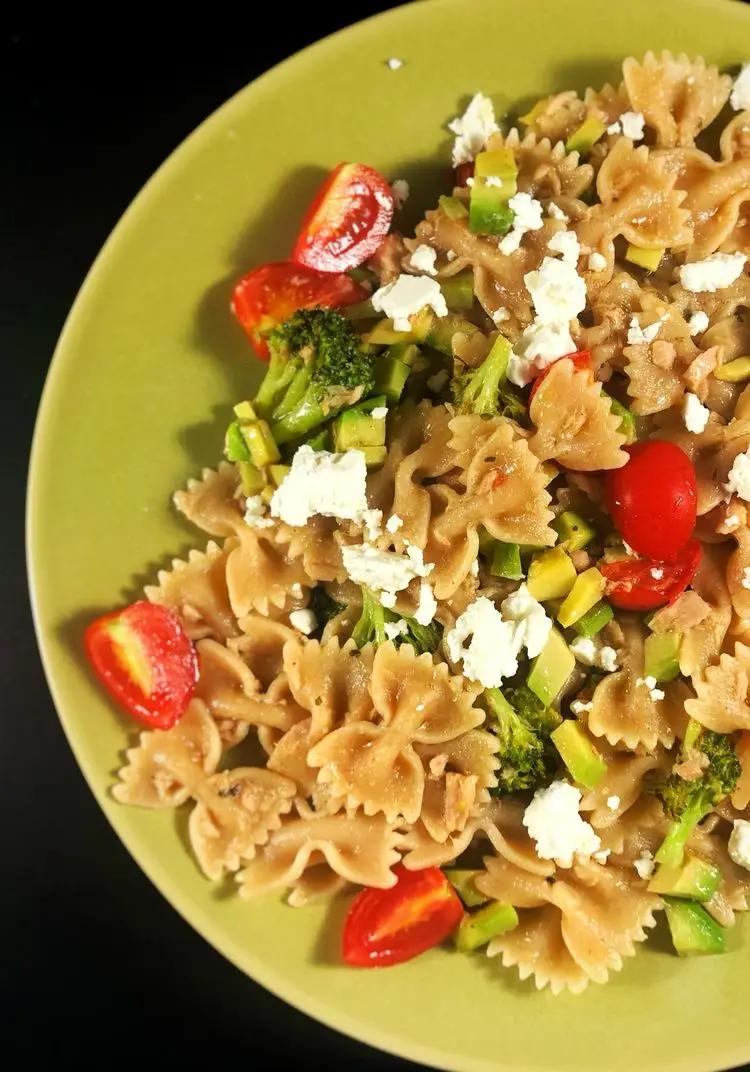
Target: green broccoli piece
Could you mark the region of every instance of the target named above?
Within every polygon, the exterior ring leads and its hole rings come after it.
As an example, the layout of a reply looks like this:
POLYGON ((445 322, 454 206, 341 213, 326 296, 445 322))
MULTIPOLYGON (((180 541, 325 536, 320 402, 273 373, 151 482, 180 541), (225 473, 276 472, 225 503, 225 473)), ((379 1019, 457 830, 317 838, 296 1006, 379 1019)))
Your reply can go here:
POLYGON ((330 596, 324 585, 318 584, 311 590, 309 599, 308 606, 315 616, 317 625, 312 635, 314 639, 319 639, 326 624, 344 609, 344 604, 339 603, 330 596))
POLYGON ((451 385, 454 402, 458 413, 496 416, 499 412, 499 395, 500 387, 506 376, 511 349, 510 342, 499 334, 489 353, 481 365, 476 368, 455 374, 451 385))
POLYGON ((512 702, 497 688, 486 689, 482 696, 489 713, 494 716, 495 722, 492 727, 499 741, 499 756, 501 765, 498 775, 498 787, 492 791, 493 795, 503 795, 516 792, 533 790, 549 781, 557 765, 556 754, 548 735, 561 721, 560 716, 545 706, 524 686, 508 690, 508 696, 513 698, 512 702))
POLYGON ((731 737, 706 730, 701 733, 695 745, 695 750, 706 758, 707 765, 699 778, 687 780, 674 773, 663 783, 655 788, 672 823, 666 836, 654 857, 657 863, 677 868, 681 866, 685 846, 698 823, 723 799, 734 790, 741 772, 741 767, 731 737))
POLYGON ((520 393, 507 381, 500 384, 498 410, 499 414, 507 418, 511 419, 524 426, 529 426, 529 421, 527 405, 520 393))
POLYGON ((357 646, 361 647, 368 643, 379 645, 387 640, 385 625, 401 621, 406 624, 406 631, 399 634, 393 639, 397 646, 407 642, 420 654, 436 651, 442 637, 442 628, 439 623, 433 622, 428 626, 423 626, 412 618, 399 615, 384 607, 375 594, 365 587, 362 587, 362 611, 360 617, 355 625, 351 635, 357 646))
POLYGON ((306 436, 340 411, 370 393, 374 386, 374 367, 372 357, 364 352, 351 323, 336 310, 317 307, 297 311, 289 320, 273 329, 268 337, 270 355, 269 368, 254 401, 258 412, 268 420, 276 443, 283 444, 306 436))

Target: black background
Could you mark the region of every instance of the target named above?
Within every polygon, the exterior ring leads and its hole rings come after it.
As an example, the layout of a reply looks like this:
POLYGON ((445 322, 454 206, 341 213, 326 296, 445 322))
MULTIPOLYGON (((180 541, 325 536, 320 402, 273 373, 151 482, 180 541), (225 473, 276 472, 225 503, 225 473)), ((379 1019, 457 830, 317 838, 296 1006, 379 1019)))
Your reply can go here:
POLYGON ((138 869, 107 824, 84 783, 61 732, 40 667, 28 603, 23 552, 23 519, 28 451, 38 399, 57 336, 84 275, 115 222, 148 177, 189 132, 229 96, 272 65, 320 37, 394 4, 271 5, 178 12, 162 29, 127 8, 102 11, 98 21, 30 24, 0 15, 0 88, 3 104, 0 163, 0 395, 4 404, 0 432, 0 684, 0 891, 1 1057, 15 1070, 21 1059, 37 1058, 64 1067, 193 1068, 201 1060, 236 1068, 257 1063, 260 1053, 274 1054, 274 1064, 401 1072, 418 1067, 342 1037, 278 1001, 227 963, 174 912, 138 869))

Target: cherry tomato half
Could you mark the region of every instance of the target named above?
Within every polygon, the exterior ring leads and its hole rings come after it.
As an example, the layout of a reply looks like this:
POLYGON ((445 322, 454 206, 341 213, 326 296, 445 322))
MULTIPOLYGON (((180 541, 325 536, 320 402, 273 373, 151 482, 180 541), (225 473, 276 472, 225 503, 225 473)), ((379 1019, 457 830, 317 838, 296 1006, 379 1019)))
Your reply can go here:
POLYGON ((86 653, 96 676, 124 710, 151 728, 167 730, 177 723, 184 713, 192 697, 198 677, 198 663, 195 649, 176 615, 166 607, 140 600, 122 610, 106 614, 93 621, 86 629, 84 639, 86 653))
POLYGON ((343 163, 337 166, 318 192, 304 220, 291 257, 295 262, 323 272, 340 272, 359 266, 374 254, 389 231, 394 209, 394 198, 390 184, 373 168, 357 163, 343 163))
MULTIPOLYGON (((557 359, 561 360, 568 359, 572 362, 577 372, 591 368, 591 355, 589 350, 583 350, 557 359)), ((531 403, 538 389, 551 370, 556 362, 553 362, 538 375, 533 382, 529 398, 529 404, 531 403)))
POLYGON ((687 587, 694 577, 701 560, 701 546, 698 540, 691 539, 672 561, 668 562, 633 558, 600 564, 599 569, 606 581, 605 595, 608 601, 616 607, 624 610, 645 611, 673 602, 687 587))
POLYGON ((267 360, 269 355, 265 336, 276 326, 286 320, 299 309, 317 306, 335 308, 362 300, 368 296, 368 290, 344 274, 323 273, 292 262, 275 262, 256 268, 239 280, 234 289, 231 302, 232 311, 248 335, 258 356, 267 360))
POLYGON ((462 903, 441 870, 435 867, 410 872, 400 864, 393 871, 398 882, 389 890, 368 888, 360 892, 353 901, 344 925, 342 948, 344 961, 349 965, 363 967, 387 966, 409 960, 441 942, 453 932, 463 917, 462 903))
POLYGON ((623 468, 606 471, 605 490, 607 507, 615 525, 625 541, 639 554, 658 560, 671 561, 691 538, 696 522, 697 496, 695 472, 691 461, 679 447, 667 441, 652 440, 624 448, 631 457, 623 468))

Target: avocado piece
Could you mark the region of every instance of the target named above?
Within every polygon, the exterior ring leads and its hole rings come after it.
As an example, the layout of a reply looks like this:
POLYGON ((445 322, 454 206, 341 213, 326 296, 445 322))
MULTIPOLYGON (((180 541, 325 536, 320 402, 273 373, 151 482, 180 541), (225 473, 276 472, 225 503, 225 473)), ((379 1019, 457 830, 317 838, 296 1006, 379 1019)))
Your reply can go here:
POLYGON ((290 471, 291 466, 283 464, 272 464, 268 466, 268 472, 272 482, 275 487, 279 487, 290 471))
POLYGON ((575 582, 557 614, 557 618, 561 625, 566 628, 571 626, 599 602, 603 594, 605 586, 605 580, 601 573, 594 566, 577 575, 575 582))
POLYGON ((230 462, 250 461, 250 452, 242 433, 239 420, 235 420, 229 425, 225 434, 224 454, 230 462))
POLYGON ((518 168, 513 151, 510 147, 495 150, 486 150, 478 153, 475 159, 475 177, 486 178, 490 177, 499 181, 502 185, 494 184, 498 189, 502 189, 507 200, 517 192, 517 182, 518 168))
POLYGON ((485 945, 493 938, 515 928, 519 922, 517 912, 512 905, 497 901, 492 901, 473 913, 464 917, 455 933, 455 945, 460 952, 470 952, 485 945))
POLYGON ((379 319, 380 315, 374 308, 371 299, 367 299, 362 301, 350 304, 341 308, 341 313, 349 320, 354 321, 375 320, 379 319))
POLYGON ((385 442, 385 418, 374 418, 372 414, 353 409, 345 411, 338 416, 333 423, 333 435, 334 451, 341 453, 353 449, 359 449, 372 446, 383 446, 385 442))
POLYGON ((643 268, 650 272, 655 271, 658 267, 665 252, 665 248, 649 249, 642 248, 629 243, 625 253, 625 258, 627 261, 643 268))
POLYGON ((474 184, 471 188, 469 211, 469 228, 474 234, 491 235, 506 235, 511 228, 515 214, 508 204, 508 198, 504 195, 502 186, 488 185, 486 180, 475 176, 474 184))
POLYGON ((619 429, 620 433, 626 436, 626 444, 631 444, 635 442, 637 438, 636 420, 634 414, 624 405, 617 400, 608 396, 610 400, 611 409, 613 413, 621 418, 619 429))
POLYGON ((256 420, 258 415, 251 402, 246 400, 241 402, 234 406, 233 410, 236 417, 240 420, 256 420))
POLYGON ((687 852, 682 867, 674 869, 664 864, 659 866, 649 883, 648 888, 651 892, 703 902, 709 901, 717 891, 723 879, 721 869, 709 861, 692 853, 687 852))
POLYGON ((432 316, 424 337, 424 342, 441 354, 451 357, 453 353, 452 346, 452 340, 454 335, 459 332, 470 336, 479 330, 474 324, 457 314, 450 314, 446 317, 439 318, 432 316))
POLYGON ((268 424, 263 419, 250 422, 244 422, 240 424, 240 431, 247 447, 253 464, 260 468, 280 461, 281 457, 278 447, 268 424))
POLYGON ((415 341, 415 336, 413 331, 404 332, 395 330, 392 320, 386 318, 381 320, 371 328, 369 332, 363 336, 363 342, 368 345, 379 345, 388 346, 399 343, 411 343, 415 341))
POLYGON ((542 601, 565 597, 574 586, 577 576, 575 568, 569 556, 562 547, 556 547, 544 551, 533 558, 528 569, 528 590, 535 599, 542 601))
POLYGON ((599 633, 608 622, 614 617, 614 613, 610 605, 603 601, 596 604, 572 625, 578 635, 584 637, 592 637, 599 633))
POLYGON ((702 906, 693 902, 665 897, 664 901, 667 919, 676 953, 681 956, 707 955, 725 952, 725 936, 724 931, 702 906))
POLYGON ((467 269, 440 281, 440 286, 448 308, 454 310, 470 310, 473 306, 475 297, 474 292, 474 278, 472 269, 467 269))
POLYGON ((474 879, 483 872, 478 870, 451 868, 443 870, 445 875, 458 894, 465 906, 470 907, 477 907, 486 903, 490 899, 478 891, 474 884, 474 879))
POLYGON ((249 461, 242 460, 237 463, 240 477, 243 494, 249 496, 260 494, 265 486, 265 480, 262 472, 254 465, 249 461))
POLYGON ((574 719, 565 719, 550 735, 553 742, 571 776, 576 783, 588 789, 594 789, 601 781, 607 772, 607 765, 592 743, 583 727, 574 719))
POLYGON ((675 679, 680 672, 679 657, 682 639, 682 635, 675 632, 670 631, 662 633, 653 633, 646 636, 644 647, 644 676, 655 678, 657 682, 669 682, 675 679))
POLYGON ((387 456, 387 449, 385 445, 380 446, 376 445, 372 445, 355 448, 362 452, 365 458, 366 466, 369 469, 378 467, 383 464, 387 456))
POLYGON ((330 426, 325 426, 307 439, 303 440, 304 444, 309 446, 312 450, 319 451, 332 449, 330 426))
POLYGON ((409 364, 392 356, 389 351, 376 360, 374 367, 375 388, 379 393, 383 394, 388 401, 395 402, 399 400, 411 371, 409 364))
POLYGON ((439 199, 439 207, 447 217, 453 220, 459 219, 468 216, 468 210, 464 202, 455 196, 441 195, 439 199))
POLYGON ((600 120, 593 116, 589 116, 568 138, 565 144, 566 152, 576 152, 583 154, 590 152, 591 148, 606 133, 606 125, 600 120))
POLYGON ((542 702, 545 706, 549 707, 569 678, 575 666, 575 658, 561 634, 553 628, 541 653, 532 660, 530 672, 527 679, 527 686, 542 702))
POLYGON ((520 579, 524 576, 521 561, 519 544, 500 541, 494 541, 490 559, 490 571, 493 576, 515 580, 520 579))
POLYGON ((741 382, 750 378, 750 357, 749 356, 739 357, 724 364, 715 370, 713 374, 715 378, 725 382, 741 382))
POLYGON ((596 535, 596 529, 578 514, 572 511, 566 510, 553 522, 553 527, 558 534, 559 539, 558 546, 563 547, 569 554, 586 546, 596 535))

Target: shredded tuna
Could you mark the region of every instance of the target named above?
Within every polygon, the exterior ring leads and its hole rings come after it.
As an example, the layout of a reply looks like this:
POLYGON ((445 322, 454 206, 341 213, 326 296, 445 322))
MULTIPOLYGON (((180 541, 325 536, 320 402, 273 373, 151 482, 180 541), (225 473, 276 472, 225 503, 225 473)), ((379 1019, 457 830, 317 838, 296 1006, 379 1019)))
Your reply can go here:
POLYGON ((396 234, 390 234, 385 239, 380 247, 366 265, 375 273, 381 285, 392 282, 402 273, 402 260, 406 255, 406 251, 402 237, 396 234))
POLYGON ((460 831, 464 829, 477 796, 477 775, 466 775, 450 771, 446 776, 446 786, 444 806, 444 818, 447 828, 452 831, 460 831))
POLYGON ((683 374, 683 380, 686 386, 704 402, 707 391, 707 377, 720 365, 720 348, 717 346, 700 353, 691 363, 683 374))
POLYGON ((674 363, 676 356, 676 349, 673 343, 665 340, 656 340, 651 347, 651 360, 654 365, 664 370, 670 370, 674 363))
POLYGON ((429 764, 430 776, 435 779, 440 778, 444 772, 449 758, 447 754, 441 753, 431 758, 429 764))

